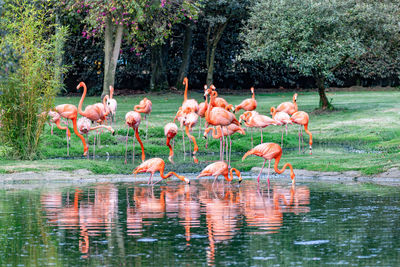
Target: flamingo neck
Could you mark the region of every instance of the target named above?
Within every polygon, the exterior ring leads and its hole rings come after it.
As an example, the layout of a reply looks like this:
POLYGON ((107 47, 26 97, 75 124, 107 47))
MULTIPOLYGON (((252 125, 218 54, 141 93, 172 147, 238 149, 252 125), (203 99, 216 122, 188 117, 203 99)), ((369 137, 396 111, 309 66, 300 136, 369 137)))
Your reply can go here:
POLYGON ((112 86, 110 89, 110 99, 113 99, 114 88, 112 86))
POLYGON ((172 147, 170 143, 170 142, 172 138, 167 137, 166 144, 169 148, 170 152, 169 155, 171 158, 174 154, 172 147))
POLYGON ((228 181, 229 181, 229 182, 233 180, 233 172, 234 170, 236 175, 241 181, 241 175, 240 171, 235 168, 231 168, 230 171, 230 177, 228 181))
POLYGON ((278 165, 282 155, 282 152, 280 152, 280 153, 275 159, 274 169, 276 173, 280 174, 284 172, 284 171, 288 166, 290 169, 291 178, 293 181, 294 177, 294 173, 292 165, 290 163, 286 163, 282 168, 281 170, 278 169, 278 165))
POLYGON ((185 87, 184 98, 184 103, 187 99, 188 87, 188 81, 186 77, 184 80, 185 87))
POLYGON ((87 91, 87 88, 85 83, 83 83, 83 86, 84 90, 79 103, 78 107, 78 111, 80 115, 84 116, 84 114, 82 110, 83 101, 84 101, 87 91))
POLYGON ((276 112, 277 112, 275 108, 272 108, 271 110, 272 114, 272 118, 275 119, 276 112))
POLYGON ((192 140, 194 144, 194 148, 193 155, 197 153, 196 152, 198 151, 198 146, 196 142, 195 137, 191 135, 189 131, 189 127, 187 126, 185 126, 185 130, 188 137, 192 140))
POLYGON ((298 111, 298 107, 297 102, 295 96, 293 96, 293 102, 295 110, 296 113, 298 111))
POLYGON ((83 144, 84 150, 84 156, 88 155, 87 154, 88 148, 86 144, 85 138, 79 133, 77 126, 77 118, 75 117, 71 119, 73 124, 73 129, 75 133, 81 140, 83 144))
POLYGON ((142 161, 146 160, 145 159, 145 154, 143 144, 141 140, 138 132, 138 128, 135 128, 135 136, 139 143, 141 147, 142 157, 142 161))
POLYGON ((255 100, 255 98, 254 87, 252 90, 252 99, 255 100))

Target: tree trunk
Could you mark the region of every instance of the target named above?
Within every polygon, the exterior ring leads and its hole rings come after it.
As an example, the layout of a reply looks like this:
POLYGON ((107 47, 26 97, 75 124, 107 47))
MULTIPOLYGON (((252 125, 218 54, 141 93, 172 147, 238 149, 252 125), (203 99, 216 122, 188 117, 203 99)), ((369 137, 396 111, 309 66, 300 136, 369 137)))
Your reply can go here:
POLYGON ((206 55, 207 75, 206 82, 209 87, 213 82, 214 63, 217 46, 228 23, 229 19, 229 17, 225 22, 216 26, 214 30, 211 26, 212 25, 209 26, 207 34, 207 48, 206 55))
POLYGON ((320 98, 320 101, 319 106, 324 110, 328 109, 332 109, 334 108, 329 101, 326 95, 325 90, 325 79, 320 75, 318 75, 314 78, 316 79, 316 83, 318 90, 320 98))
POLYGON ((103 91, 101 96, 102 98, 109 93, 109 87, 110 85, 114 87, 117 62, 119 57, 122 40, 123 33, 124 29, 124 26, 120 24, 116 26, 113 23, 111 17, 108 17, 106 21, 105 30, 105 36, 104 55, 105 53, 104 60, 104 72, 103 91), (115 37, 113 36, 115 31, 115 37))
POLYGON ((166 74, 165 59, 166 46, 158 45, 151 48, 151 70, 152 70, 150 82, 150 90, 160 90, 167 89, 168 87, 168 83, 166 74))
POLYGON ((184 88, 183 85, 183 80, 187 75, 189 67, 190 59, 191 53, 190 55, 193 36, 193 26, 191 21, 190 20, 186 26, 184 43, 183 44, 183 49, 182 62, 179 70, 177 79, 176 84, 176 88, 181 90, 184 88))

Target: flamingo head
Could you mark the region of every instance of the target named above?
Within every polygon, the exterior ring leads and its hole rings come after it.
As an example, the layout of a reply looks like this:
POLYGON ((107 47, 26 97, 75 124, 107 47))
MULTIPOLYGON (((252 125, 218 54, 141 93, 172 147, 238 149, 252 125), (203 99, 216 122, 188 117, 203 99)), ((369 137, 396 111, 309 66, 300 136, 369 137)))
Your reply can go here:
POLYGON ((254 87, 251 87, 251 93, 254 93, 254 87))
POLYGON ((293 101, 296 102, 297 101, 297 97, 298 95, 296 92, 293 97, 293 101))
POLYGON ((273 115, 273 113, 274 113, 276 109, 273 107, 271 107, 270 110, 270 114, 273 115))
POLYGON ((188 83, 188 79, 186 76, 183 80, 183 85, 186 85, 188 83))
POLYGON ((85 87, 85 83, 84 82, 80 82, 77 87, 77 91, 78 90, 82 87, 85 87))
POLYGON ((232 104, 230 104, 226 106, 225 109, 230 112, 233 112, 234 110, 234 108, 232 104))
POLYGON ((210 89, 214 91, 215 89, 216 91, 216 87, 212 84, 211 86, 210 84, 210 89))

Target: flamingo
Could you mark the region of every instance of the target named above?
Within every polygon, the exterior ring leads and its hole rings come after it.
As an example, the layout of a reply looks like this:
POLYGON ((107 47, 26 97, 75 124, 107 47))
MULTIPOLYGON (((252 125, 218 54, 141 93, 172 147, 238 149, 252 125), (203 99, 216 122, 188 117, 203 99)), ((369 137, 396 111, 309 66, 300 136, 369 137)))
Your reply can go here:
POLYGON ((190 108, 191 110, 192 111, 197 113, 199 109, 199 107, 198 102, 194 99, 189 99, 187 98, 188 88, 188 79, 186 76, 183 81, 183 85, 185 85, 184 100, 182 104, 182 110, 186 110, 186 108, 190 108))
MULTIPOLYGON (((77 125, 78 129, 81 134, 85 134, 87 139, 88 139, 88 135, 89 131, 96 130, 100 128, 104 128, 111 132, 114 136, 115 131, 114 130, 111 126, 101 125, 94 127, 91 126, 91 122, 88 118, 84 117, 82 117, 77 121, 77 125)), ((95 151, 96 135, 94 136, 93 151, 93 159, 95 159, 95 151)))
MULTIPOLYGON (((208 104, 208 106, 205 117, 208 124, 221 127, 227 126, 233 123, 239 126, 241 126, 239 122, 236 118, 234 114, 228 111, 223 108, 214 106, 215 102, 214 101, 217 95, 216 91, 212 91, 210 97, 210 101, 208 104)), ((221 161, 223 157, 222 150, 220 151, 220 155, 221 161)), ((222 143, 224 147, 224 137, 222 134, 222 143)))
POLYGON ((185 144, 184 135, 183 124, 183 120, 185 115, 182 109, 182 105, 181 108, 180 106, 173 121, 174 124, 177 119, 180 123, 180 127, 182 131, 182 136, 183 148, 183 152, 185 156, 185 144))
POLYGON ((283 147, 283 128, 285 125, 286 129, 286 135, 287 133, 287 125, 289 124, 293 124, 293 123, 290 118, 289 114, 288 114, 285 112, 277 112, 275 108, 273 107, 272 106, 270 110, 272 118, 277 122, 277 125, 282 125, 282 130, 281 143, 281 147, 283 147))
MULTIPOLYGON (((55 111, 50 110, 48 113, 49 116, 51 117, 50 122, 56 124, 57 128, 58 128, 61 130, 66 130, 67 144, 67 156, 69 156, 69 143, 71 136, 71 134, 68 127, 66 126, 61 126, 60 121, 61 123, 61 117, 59 113, 55 111)), ((41 113, 44 114, 46 113, 41 113)))
MULTIPOLYGON (((226 108, 229 104, 224 98, 220 97, 218 97, 218 93, 216 91, 216 87, 213 85, 211 85, 209 89, 210 89, 210 94, 213 90, 215 93, 215 97, 216 95, 215 102, 215 107, 219 107, 223 108, 227 109, 226 108)), ((228 111, 230 111, 229 109, 228 111)))
POLYGON ((239 179, 239 183, 243 182, 242 181, 242 177, 240 171, 235 168, 231 168, 230 171, 227 163, 223 161, 219 161, 209 165, 205 168, 202 171, 197 177, 197 178, 209 176, 214 176, 215 178, 213 183, 213 187, 218 176, 223 175, 228 182, 231 182, 233 179, 233 171, 235 171, 236 175, 239 179), (230 172, 230 178, 228 175, 230 172))
MULTIPOLYGON (((88 151, 88 147, 87 146, 84 138, 79 132, 77 126, 77 120, 78 110, 75 105, 69 104, 63 104, 55 107, 53 111, 57 112, 60 116, 68 120, 72 120, 74 133, 81 139, 84 149, 84 154, 82 155, 86 156, 88 151)), ((67 126, 68 128, 68 123, 67 126)))
MULTIPOLYGON (((138 130, 141 121, 141 117, 139 112, 133 111, 129 111, 125 116, 125 122, 128 127, 126 138, 126 145, 125 160, 125 164, 127 164, 127 147, 129 132, 130 127, 134 130, 136 139, 137 139, 141 147, 142 156, 141 157, 143 162, 145 159, 145 154, 143 144, 140 138, 138 130)), ((135 141, 133 138, 133 157, 132 161, 134 165, 135 141)))
POLYGON ((113 98, 114 90, 113 86, 110 85, 110 95, 108 100, 107 101, 107 105, 110 111, 111 117, 111 122, 116 121, 116 115, 117 105, 117 101, 113 98))
POLYGON ((263 143, 259 145, 258 145, 252 149, 247 152, 242 158, 242 162, 247 156, 251 155, 255 155, 264 158, 264 162, 260 172, 257 178, 258 184, 259 186, 259 182, 261 174, 267 160, 269 161, 268 171, 268 175, 267 179, 268 183, 268 189, 270 186, 269 173, 270 169, 271 159, 275 159, 274 169, 276 173, 281 174, 288 166, 290 169, 290 176, 292 180, 292 184, 296 183, 295 182, 295 176, 292 165, 290 163, 286 163, 281 170, 278 169, 278 165, 282 155, 282 149, 278 144, 274 143, 263 143))
POLYGON ((106 103, 109 97, 107 94, 103 99, 103 103, 97 103, 92 105, 86 106, 85 110, 83 112, 82 109, 83 102, 87 93, 87 88, 85 83, 81 81, 77 87, 78 91, 81 87, 85 88, 81 98, 78 106, 78 110, 79 114, 85 117, 86 117, 92 121, 99 123, 101 123, 106 120, 106 116, 108 115, 109 111, 109 110, 106 103))
POLYGON ((143 113, 146 121, 146 141, 148 138, 148 120, 147 116, 150 116, 150 114, 152 110, 152 102, 148 99, 145 97, 144 99, 140 101, 139 105, 134 106, 134 111, 138 112, 139 113, 143 113))
POLYGON ((271 118, 265 115, 261 115, 257 112, 253 111, 248 111, 243 114, 246 122, 246 126, 249 127, 251 127, 260 128, 261 136, 261 143, 263 143, 263 138, 262 129, 270 125, 277 125, 277 122, 271 118))
POLYGON ((309 116, 306 112, 302 111, 298 111, 293 114, 290 119, 291 119, 292 122, 298 124, 299 126, 299 154, 300 152, 300 135, 302 139, 301 143, 303 143, 303 139, 302 126, 304 126, 304 129, 309 136, 309 143, 310 155, 312 155, 312 133, 308 130, 309 116))
POLYGON ((247 125, 247 120, 249 120, 252 115, 259 113, 255 111, 248 111, 250 112, 246 112, 239 116, 239 123, 241 124, 242 121, 244 121, 246 128, 250 130, 251 136, 251 146, 253 149, 253 132, 252 128, 248 123, 247 125))
MULTIPOLYGON (((235 124, 231 124, 224 128, 223 132, 224 136, 230 136, 237 132, 243 135, 245 135, 246 134, 243 128, 240 127, 235 124)), ((222 135, 222 132, 220 128, 217 128, 217 134, 215 134, 215 128, 211 127, 205 129, 204 134, 203 133, 204 138, 207 138, 208 133, 211 131, 212 131, 212 135, 214 139, 220 139, 222 135)), ((229 149, 228 164, 229 169, 230 167, 231 154, 232 140, 230 140, 229 149)), ((228 155, 228 146, 226 150, 227 152, 228 155)))
POLYGON ((240 104, 235 107, 234 112, 236 112, 240 110, 240 109, 244 109, 246 111, 251 111, 255 110, 257 106, 257 102, 255 99, 254 87, 250 87, 252 88, 250 89, 252 93, 252 98, 250 98, 243 100, 240 104))
POLYGON ((194 144, 193 157, 195 163, 198 163, 196 156, 195 156, 198 150, 198 146, 196 140, 194 136, 190 134, 190 132, 192 129, 197 123, 199 117, 196 112, 192 112, 190 108, 186 108, 186 109, 184 112, 185 115, 182 122, 185 127, 185 132, 189 139, 191 139, 194 144))
POLYGON ((137 173, 141 173, 145 172, 147 173, 151 173, 148 184, 154 185, 164 179, 168 178, 173 175, 177 177, 179 179, 187 183, 188 184, 190 183, 189 179, 183 176, 179 175, 172 171, 164 175, 165 161, 160 158, 153 158, 141 163, 138 167, 137 166, 133 172, 134 175, 135 173, 135 178, 137 173), (159 171, 162 179, 153 184, 152 181, 155 172, 156 172, 159 171))
POLYGON ((171 163, 174 164, 173 158, 174 154, 173 149, 170 143, 170 142, 176 135, 178 131, 178 128, 175 123, 169 123, 165 125, 164 129, 164 133, 167 139, 166 141, 166 145, 169 147, 170 153, 169 151, 169 156, 168 158, 171 163))
POLYGON ((298 111, 297 101, 297 97, 298 95, 296 92, 293 96, 293 103, 291 102, 284 102, 279 105, 276 109, 277 112, 285 112, 290 115, 298 111))

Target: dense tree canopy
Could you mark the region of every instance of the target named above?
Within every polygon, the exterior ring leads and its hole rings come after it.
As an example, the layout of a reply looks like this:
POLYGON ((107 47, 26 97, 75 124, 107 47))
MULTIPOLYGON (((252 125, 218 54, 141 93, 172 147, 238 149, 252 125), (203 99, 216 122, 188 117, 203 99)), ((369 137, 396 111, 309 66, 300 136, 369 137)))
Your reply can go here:
POLYGON ((271 0, 258 0, 251 8, 251 15, 243 31, 242 40, 247 43, 243 50, 244 58, 263 62, 267 65, 273 62, 293 69, 306 76, 311 76, 315 79, 320 95, 320 104, 323 109, 332 107, 325 94, 325 85, 335 79, 334 72, 350 59, 356 60, 371 50, 378 52, 383 51, 388 44, 398 41, 398 34, 399 30, 398 21, 399 4, 389 2, 345 0, 324 1, 320 0, 306 0, 302 1, 292 0, 275 1, 271 0))

